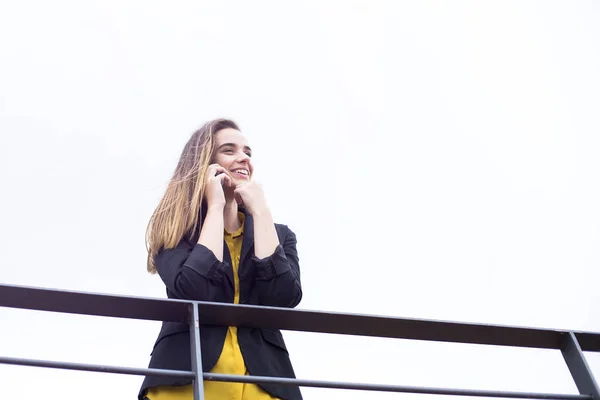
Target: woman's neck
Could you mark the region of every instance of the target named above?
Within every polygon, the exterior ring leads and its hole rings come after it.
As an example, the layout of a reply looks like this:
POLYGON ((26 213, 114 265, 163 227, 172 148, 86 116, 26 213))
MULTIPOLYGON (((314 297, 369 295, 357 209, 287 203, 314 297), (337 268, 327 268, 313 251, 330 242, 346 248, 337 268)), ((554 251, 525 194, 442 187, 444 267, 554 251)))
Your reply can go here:
POLYGON ((233 196, 231 198, 227 198, 223 213, 224 223, 224 227, 227 232, 232 233, 236 232, 241 226, 241 223, 238 216, 238 205, 233 196))

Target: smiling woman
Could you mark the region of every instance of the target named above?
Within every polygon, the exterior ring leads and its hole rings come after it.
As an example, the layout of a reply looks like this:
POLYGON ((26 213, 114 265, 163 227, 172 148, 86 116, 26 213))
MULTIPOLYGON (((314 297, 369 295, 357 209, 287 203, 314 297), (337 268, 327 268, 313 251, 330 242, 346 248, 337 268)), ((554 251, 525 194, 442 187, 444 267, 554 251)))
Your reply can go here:
MULTIPOLYGON (((274 223, 261 187, 253 178, 252 154, 246 138, 232 120, 218 119, 207 123, 194 133, 184 148, 174 174, 163 197, 151 218, 147 233, 148 255, 147 268, 150 273, 158 273, 165 284, 168 298, 287 307, 297 307, 302 297, 299 266, 295 235, 287 226, 274 223)), ((229 374, 295 377, 287 349, 280 331, 268 329, 200 325, 203 371, 229 374)), ((164 322, 151 355, 150 368, 191 370, 190 335, 188 323, 164 322)), ((205 381, 204 386, 206 400, 302 399, 299 387, 289 386, 205 381)), ((159 377, 146 377, 138 395, 138 400, 189 400, 193 398, 191 380, 159 377)))

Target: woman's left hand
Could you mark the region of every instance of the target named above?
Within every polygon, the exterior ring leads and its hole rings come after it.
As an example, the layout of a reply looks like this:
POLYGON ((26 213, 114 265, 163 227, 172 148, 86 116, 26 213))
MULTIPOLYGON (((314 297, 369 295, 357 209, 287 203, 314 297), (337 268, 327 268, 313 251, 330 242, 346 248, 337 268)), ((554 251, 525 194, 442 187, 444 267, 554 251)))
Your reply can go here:
POLYGON ((268 210, 263 190, 261 185, 255 181, 251 181, 243 183, 237 185, 234 191, 238 204, 243 204, 250 214, 253 215, 268 210))

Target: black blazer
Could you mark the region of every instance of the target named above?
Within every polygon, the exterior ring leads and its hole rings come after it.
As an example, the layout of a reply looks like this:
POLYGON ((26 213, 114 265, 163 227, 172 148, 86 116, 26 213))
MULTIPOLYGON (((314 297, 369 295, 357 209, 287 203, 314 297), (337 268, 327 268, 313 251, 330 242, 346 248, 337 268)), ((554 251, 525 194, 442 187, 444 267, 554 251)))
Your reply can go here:
MULTIPOLYGON (((299 264, 295 234, 285 225, 275 224, 280 244, 272 256, 259 260, 253 254, 253 220, 250 214, 240 208, 246 215, 239 268, 240 288, 240 304, 260 305, 292 308, 298 305, 302 297, 299 264)), ((189 239, 184 239, 173 249, 159 252, 155 259, 157 270, 166 287, 167 296, 171 298, 215 302, 234 303, 234 283, 230 252, 224 242, 223 262, 219 262, 213 252, 198 242, 199 230, 189 239)), ((238 332, 239 344, 249 373, 254 376, 296 377, 280 330, 248 328, 239 327, 238 332)), ((189 324, 164 321, 152 352, 149 368, 185 370, 191 370, 189 324)), ((201 348, 203 371, 208 372, 214 367, 221 353, 228 328, 223 326, 200 325, 201 348)), ((138 396, 138 400, 144 400, 146 389, 157 386, 177 386, 191 384, 190 379, 148 376, 144 380, 138 396)), ((259 384, 263 389, 275 397, 291 400, 302 400, 298 386, 259 384)))

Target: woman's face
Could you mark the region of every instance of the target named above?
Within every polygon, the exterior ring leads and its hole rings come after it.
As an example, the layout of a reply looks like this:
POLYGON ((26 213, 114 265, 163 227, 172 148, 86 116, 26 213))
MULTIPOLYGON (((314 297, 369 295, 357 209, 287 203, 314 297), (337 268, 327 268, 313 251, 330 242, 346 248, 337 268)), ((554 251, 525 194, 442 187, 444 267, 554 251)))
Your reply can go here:
POLYGON ((217 132, 215 136, 216 144, 213 162, 218 164, 227 170, 233 181, 234 187, 241 183, 249 181, 252 176, 253 169, 251 161, 251 150, 245 137, 240 131, 230 128, 226 128, 217 132))

